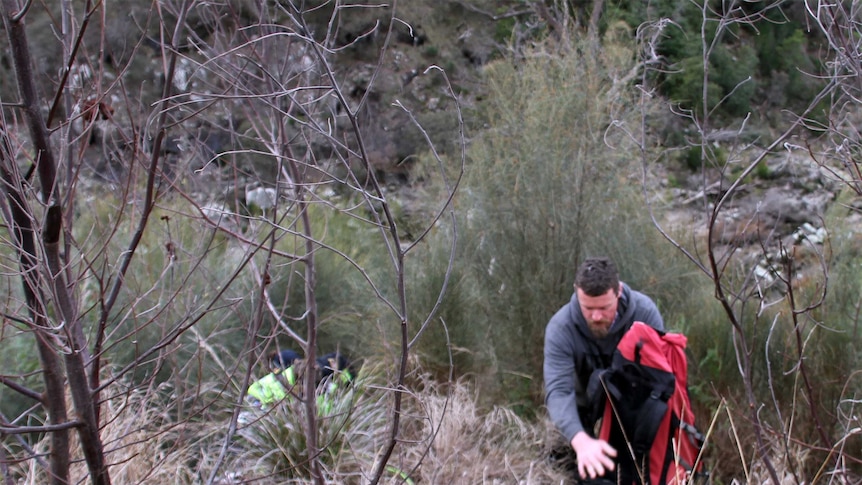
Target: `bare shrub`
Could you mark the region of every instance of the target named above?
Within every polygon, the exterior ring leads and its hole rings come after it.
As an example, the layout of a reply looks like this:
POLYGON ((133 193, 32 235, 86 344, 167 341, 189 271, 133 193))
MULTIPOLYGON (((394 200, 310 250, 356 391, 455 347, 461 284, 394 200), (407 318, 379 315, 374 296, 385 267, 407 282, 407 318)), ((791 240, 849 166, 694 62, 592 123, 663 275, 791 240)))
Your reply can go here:
MULTIPOLYGON (((752 113, 744 113, 736 120, 720 119, 716 114, 729 98, 716 96, 715 71, 690 69, 685 75, 697 74, 701 97, 695 110, 669 106, 688 126, 690 154, 696 154, 701 191, 698 195, 697 225, 686 238, 667 231, 656 209, 656 226, 712 286, 714 297, 724 314, 723 323, 712 321, 691 322, 713 328, 691 331, 715 335, 701 364, 722 368, 720 376, 735 370, 739 379, 720 378, 710 391, 727 406, 729 421, 719 421, 717 444, 724 459, 733 450, 738 451, 734 465, 716 471, 721 480, 744 479, 748 483, 812 483, 822 479, 832 483, 852 483, 858 479, 858 472, 848 472, 847 462, 860 463, 845 453, 846 423, 837 416, 841 400, 835 390, 846 385, 846 370, 837 370, 835 364, 859 341, 849 340, 851 322, 842 310, 854 305, 850 302, 837 302, 838 316, 828 296, 834 287, 833 270, 842 267, 835 262, 856 260, 850 252, 832 253, 828 240, 819 245, 805 239, 790 241, 779 223, 760 210, 741 211, 739 202, 755 173, 782 150, 796 151, 798 146, 822 146, 824 139, 801 127, 814 127, 823 114, 827 99, 843 100, 832 106, 830 127, 844 126, 841 120, 857 109, 840 88, 847 66, 843 44, 833 42, 836 68, 843 73, 824 80, 803 111, 781 120, 770 138, 751 143, 752 113)), ((789 4, 773 1, 749 10, 742 2, 726 2, 719 11, 712 9, 709 2, 700 2, 700 66, 707 66, 719 53, 721 43, 738 27, 755 28, 774 14, 781 16, 789 4)), ((653 72, 658 35, 642 35, 644 72, 638 88, 645 97, 656 94, 650 73, 664 73, 682 66, 664 66, 653 72)), ((845 7, 816 2, 809 21, 828 26, 827 37, 842 32, 843 13, 824 20, 845 7)), ((663 149, 646 128, 640 134, 644 154, 663 149)), ((641 34, 669 27, 668 19, 650 19, 641 34)), ((732 90, 742 90, 757 73, 752 73, 732 90)), ((813 148, 808 161, 813 167, 819 162, 813 148)), ((644 167, 648 170, 652 157, 643 156, 644 167)), ((835 147, 827 141, 827 152, 835 147)))
MULTIPOLYGON (((398 356, 386 387, 386 438, 379 442, 371 462, 379 479, 397 442, 403 386, 410 347, 431 318, 433 307, 414 327, 405 287, 405 258, 444 215, 451 219, 451 203, 463 165, 463 126, 458 101, 442 70, 434 67, 423 74, 436 77, 453 115, 443 117, 462 152, 440 159, 407 102, 371 109, 364 93, 343 92, 345 74, 333 65, 337 32, 325 28, 362 9, 389 16, 388 26, 398 23, 395 7, 328 4, 306 11, 301 1, 253 6, 247 2, 207 3, 180 0, 152 3, 146 11, 119 2, 49 5, 3 3, 4 31, 18 93, 4 93, 0 141, 0 209, 8 235, 0 245, 12 262, 2 281, 8 312, 3 324, 40 361, 35 372, 31 362, 14 362, 1 381, 25 411, 2 424, 4 435, 48 436, 47 483, 65 484, 77 478, 83 463, 93 484, 149 479, 171 459, 190 461, 186 426, 219 414, 232 416, 216 452, 208 448, 204 481, 214 483, 229 453, 242 396, 257 365, 274 349, 291 345, 314 361, 324 320, 318 301, 317 259, 322 252, 341 260, 361 284, 356 300, 375 300, 393 334, 382 335, 398 356), (370 156, 371 121, 390 110, 421 140, 447 178, 447 194, 407 244, 391 198, 379 176, 380 155, 370 156), (351 253, 353 241, 373 238, 383 264, 369 269, 351 253), (330 241, 326 231, 334 214, 352 222, 353 240, 330 241), (158 405, 175 420, 168 429, 133 426, 133 416, 165 419, 158 405), (34 59, 29 24, 40 26, 46 51, 61 53, 34 59), (116 9, 129 8, 128 32, 104 31, 116 9), (139 458, 136 447, 164 445, 150 462, 139 458), (51 64, 33 73, 35 61, 51 64)), ((321 484, 325 473, 315 399, 301 400, 310 479, 321 484)), ((379 67, 388 54, 390 31, 382 32, 379 67)), ((15 448, 14 460, 38 460, 29 450, 15 448)), ((314 395, 314 379, 303 381, 304 396, 314 395)), ((377 72, 372 72, 364 88, 373 89, 377 72)), ((190 477, 177 467, 176 481, 190 477)))

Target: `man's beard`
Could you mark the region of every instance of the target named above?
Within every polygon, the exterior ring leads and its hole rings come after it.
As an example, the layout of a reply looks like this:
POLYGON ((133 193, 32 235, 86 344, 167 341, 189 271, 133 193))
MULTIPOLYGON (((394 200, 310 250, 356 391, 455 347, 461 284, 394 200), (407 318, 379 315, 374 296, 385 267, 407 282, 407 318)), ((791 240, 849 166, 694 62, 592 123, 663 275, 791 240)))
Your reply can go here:
POLYGON ((598 339, 602 339, 606 337, 609 333, 610 325, 603 322, 598 324, 587 322, 587 325, 591 333, 594 337, 598 339))

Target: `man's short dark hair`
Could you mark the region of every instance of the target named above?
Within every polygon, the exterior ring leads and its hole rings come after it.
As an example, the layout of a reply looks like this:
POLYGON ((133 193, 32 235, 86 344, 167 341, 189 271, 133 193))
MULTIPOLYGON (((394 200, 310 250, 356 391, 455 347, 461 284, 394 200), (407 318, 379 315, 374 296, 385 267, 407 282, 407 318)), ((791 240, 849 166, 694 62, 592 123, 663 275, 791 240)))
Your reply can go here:
POLYGON ((616 265, 609 258, 603 257, 592 257, 586 259, 579 267, 576 274, 575 283, 576 287, 583 291, 588 296, 595 297, 603 295, 612 288, 616 294, 619 290, 619 274, 616 265))

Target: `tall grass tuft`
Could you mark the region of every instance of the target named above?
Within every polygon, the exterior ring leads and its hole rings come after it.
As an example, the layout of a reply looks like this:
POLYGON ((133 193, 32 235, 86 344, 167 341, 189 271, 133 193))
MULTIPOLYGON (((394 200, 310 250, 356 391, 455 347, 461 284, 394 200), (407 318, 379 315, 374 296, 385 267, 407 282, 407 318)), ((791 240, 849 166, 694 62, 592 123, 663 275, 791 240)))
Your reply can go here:
POLYGON ((541 423, 524 419, 506 406, 481 407, 476 387, 462 380, 447 387, 433 384, 429 380, 425 389, 415 395, 411 403, 416 417, 427 416, 405 434, 405 441, 416 441, 412 451, 414 455, 425 448, 430 436, 434 436, 417 477, 420 483, 516 483, 524 484, 561 483, 568 477, 552 467, 546 458, 546 430, 541 423))
MULTIPOLYGON (((462 380, 447 386, 438 384, 426 374, 418 373, 411 381, 411 389, 405 391, 404 423, 398 444, 381 483, 402 483, 401 479, 408 476, 416 483, 558 483, 565 478, 545 461, 544 427, 524 419, 505 407, 483 409, 478 403, 475 387, 462 380)), ((327 483, 365 484, 373 474, 375 462, 385 442, 386 425, 393 390, 384 386, 383 365, 365 365, 352 386, 338 391, 332 410, 320 417, 321 458, 327 483)), ((304 409, 297 399, 284 402, 268 412, 261 413, 242 430, 235 444, 237 451, 230 467, 234 472, 234 483, 310 483, 303 429, 305 425, 304 409)))
MULTIPOLYGON (((319 443, 322 448, 318 457, 328 481, 338 477, 362 476, 364 464, 372 463, 373 456, 368 454, 375 442, 382 442, 386 427, 387 418, 384 392, 371 392, 373 379, 364 368, 349 387, 342 386, 331 392, 326 392, 324 383, 319 389, 317 399, 319 415, 318 423, 319 443)), ((237 444, 243 451, 236 456, 237 469, 242 469, 244 477, 260 476, 300 483, 311 478, 305 429, 307 425, 304 403, 297 397, 290 397, 269 411, 260 413, 240 432, 237 444)))

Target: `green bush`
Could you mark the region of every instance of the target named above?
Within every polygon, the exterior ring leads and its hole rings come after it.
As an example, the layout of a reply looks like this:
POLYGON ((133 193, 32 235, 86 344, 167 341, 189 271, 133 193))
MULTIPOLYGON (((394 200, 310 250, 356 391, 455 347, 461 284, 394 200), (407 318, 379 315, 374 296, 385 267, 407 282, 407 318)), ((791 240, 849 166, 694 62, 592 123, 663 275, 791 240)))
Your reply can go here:
MULTIPOLYGON (((753 96, 756 91, 758 81, 756 77, 758 59, 753 49, 745 45, 732 47, 722 46, 717 47, 710 58, 711 67, 710 72, 712 78, 721 89, 720 94, 723 99, 722 111, 731 116, 742 116, 752 111, 751 102, 753 96)), ((710 104, 707 109, 713 109, 718 106, 710 104)))
MULTIPOLYGON (((16 382, 29 388, 39 390, 43 387, 43 383, 36 372, 40 367, 38 353, 31 333, 10 324, 6 324, 1 340, 3 350, 0 360, 3 369, 3 374, 9 376, 18 375, 29 376, 16 382)), ((9 419, 16 419, 34 404, 33 400, 18 393, 2 384, 0 388, 0 412, 9 419)))
POLYGON ((512 35, 516 25, 515 18, 511 16, 496 21, 494 25, 494 39, 500 43, 505 44, 511 41, 512 35))
POLYGON ((427 321, 427 329, 415 348, 423 364, 423 369, 443 381, 448 380, 450 365, 460 374, 484 367, 490 359, 482 345, 487 339, 487 329, 479 325, 472 325, 465 317, 471 315, 479 302, 480 294, 469 278, 465 266, 457 262, 463 259, 464 252, 463 248, 456 254, 457 258, 448 280, 444 281, 450 258, 451 234, 447 228, 450 224, 444 223, 442 229, 434 232, 428 240, 424 250, 409 258, 410 268, 407 281, 408 291, 411 296, 410 319, 416 326, 424 323, 431 310, 438 304, 438 298, 446 283, 446 292, 433 318, 427 321))
POLYGON ((709 72, 706 108, 703 104, 703 90, 704 72, 702 58, 693 56, 680 60, 674 73, 669 75, 664 85, 671 99, 689 109, 694 109, 697 113, 718 108, 722 114, 734 116, 743 115, 751 110, 751 101, 757 87, 757 80, 752 77, 756 69, 757 60, 752 49, 744 46, 733 51, 720 44, 715 50, 709 60, 710 68, 709 72))
POLYGON ((658 254, 665 252, 644 208, 639 188, 638 154, 619 131, 606 129, 610 121, 633 122, 637 114, 624 91, 615 91, 612 80, 628 69, 633 57, 614 54, 632 46, 608 45, 593 54, 586 45, 577 45, 556 54, 540 49, 528 54, 523 62, 499 61, 485 70, 490 93, 484 111, 491 127, 471 147, 469 165, 459 205, 464 208, 459 225, 464 252, 459 261, 476 302, 458 320, 448 322, 451 327, 470 325, 472 334, 487 336, 480 349, 470 349, 484 357, 472 371, 482 384, 482 397, 490 402, 506 402, 527 416, 538 411, 542 393, 542 354, 544 327, 553 313, 571 297, 575 265, 587 255, 606 254, 618 260, 626 280, 634 286, 643 285, 657 298, 669 296, 660 286, 676 279, 674 264, 662 265, 671 260, 658 254))
MULTIPOLYGON (((105 359, 102 364, 112 376, 139 359, 137 364, 129 368, 125 378, 131 387, 172 386, 172 399, 151 398, 165 406, 166 412, 179 421, 212 404, 214 395, 207 396, 214 388, 224 387, 239 363, 245 363, 248 347, 260 343, 255 339, 249 339, 248 330, 251 326, 256 292, 250 265, 244 265, 247 248, 229 242, 224 236, 194 217, 197 212, 182 199, 164 199, 157 208, 132 262, 114 310, 109 317, 106 337, 102 349, 105 359), (148 352, 155 347, 161 349, 154 353, 148 352)), ((126 250, 128 240, 122 232, 102 246, 97 241, 111 232, 117 214, 134 214, 133 211, 117 212, 118 201, 106 194, 91 201, 88 212, 82 214, 74 227, 81 235, 77 239, 89 247, 102 247, 99 253, 87 256, 94 269, 107 268, 126 250)), ((79 290, 84 317, 92 332, 100 313, 98 277, 80 281, 79 290)))
MULTIPOLYGON (((700 57, 691 57, 680 60, 675 67, 673 73, 668 75, 663 85, 670 100, 674 103, 678 103, 684 108, 702 112, 704 103, 703 80, 703 63, 700 57)), ((708 106, 713 107, 721 101, 721 89, 714 79, 709 79, 706 102, 708 106)))
MULTIPOLYGON (((334 205, 313 204, 307 208, 313 237, 322 244, 315 244, 314 260, 316 284, 313 289, 318 312, 319 349, 322 353, 338 348, 349 355, 364 349, 366 355, 379 346, 373 344, 381 320, 388 311, 380 296, 394 301, 396 288, 394 263, 385 244, 386 231, 366 222, 374 217, 365 202, 346 198, 334 201, 334 205)), ((272 285, 271 294, 273 301, 280 302, 284 321, 302 336, 307 330, 303 315, 307 311, 305 265, 299 262, 278 260, 271 268, 272 285)), ((305 240, 292 234, 278 239, 277 248, 289 254, 306 254, 305 240)), ((283 224, 292 233, 303 231, 302 226, 283 224)))
MULTIPOLYGON (((638 15, 634 25, 666 18, 675 22, 666 27, 658 46, 658 52, 669 66, 654 76, 662 93, 685 107, 703 114, 703 45, 710 46, 709 68, 710 82, 706 109, 715 109, 714 114, 720 118, 743 115, 754 110, 751 104, 799 108, 804 107, 821 82, 815 78, 822 68, 811 59, 816 59, 817 36, 811 34, 804 24, 805 13, 803 4, 788 2, 779 6, 765 2, 747 2, 739 7, 752 17, 753 22, 730 24, 718 21, 723 9, 717 4, 707 11, 708 18, 704 21, 702 8, 694 3, 677 4, 673 9, 652 8, 638 15), (715 39, 718 25, 726 29, 719 40, 715 39), (740 85, 750 75, 751 79, 740 85)), ((625 6, 629 15, 642 9, 637 6, 625 6)))

